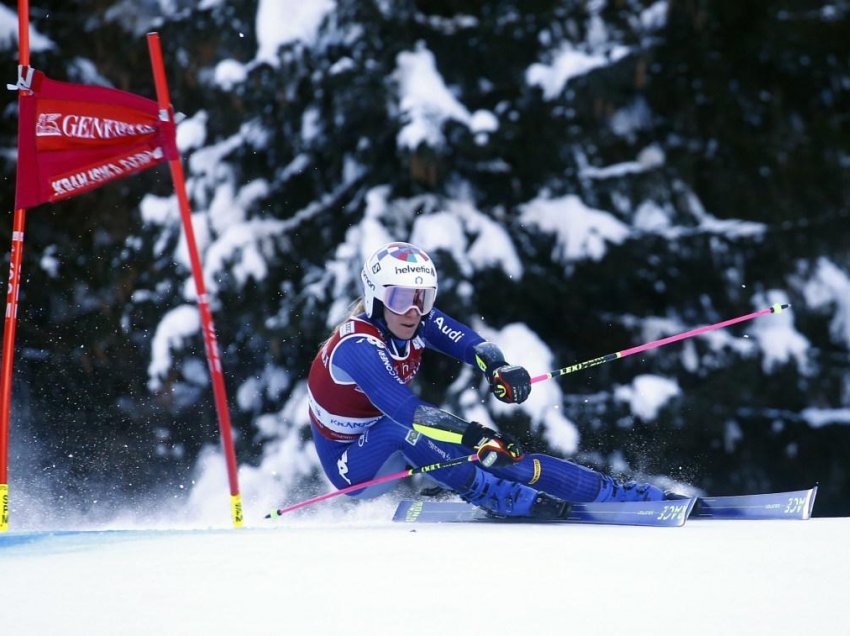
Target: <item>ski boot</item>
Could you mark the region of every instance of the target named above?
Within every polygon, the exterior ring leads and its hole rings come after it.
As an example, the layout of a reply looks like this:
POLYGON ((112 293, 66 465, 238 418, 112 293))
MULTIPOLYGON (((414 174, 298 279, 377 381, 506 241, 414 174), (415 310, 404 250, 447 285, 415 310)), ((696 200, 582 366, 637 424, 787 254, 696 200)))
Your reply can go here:
POLYGON ((666 499, 665 494, 660 488, 648 483, 639 483, 632 481, 623 483, 615 480, 611 477, 605 474, 601 475, 600 491, 594 501, 599 502, 616 502, 653 501, 658 501, 666 499))
POLYGON ((537 519, 556 519, 566 517, 569 510, 569 504, 561 500, 517 482, 500 479, 488 472, 477 469, 474 478, 466 491, 459 493, 462 499, 486 510, 493 517, 523 517, 537 519))

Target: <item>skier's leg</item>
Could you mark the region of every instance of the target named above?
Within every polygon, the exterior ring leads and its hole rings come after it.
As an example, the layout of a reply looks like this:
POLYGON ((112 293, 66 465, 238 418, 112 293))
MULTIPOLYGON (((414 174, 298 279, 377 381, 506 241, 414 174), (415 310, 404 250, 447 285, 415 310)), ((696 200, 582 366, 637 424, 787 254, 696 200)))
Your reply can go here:
POLYGON ((567 504, 561 500, 516 481, 501 478, 476 466, 474 477, 465 490, 459 492, 460 496, 468 502, 481 507, 494 515, 506 517, 561 518, 567 511, 567 504))
POLYGON ((543 454, 527 454, 521 461, 509 466, 493 470, 493 473, 502 478, 520 482, 564 500, 574 502, 605 501, 634 501, 661 500, 665 498, 662 490, 648 483, 640 484, 633 482, 621 483, 604 474, 572 462, 543 454))
MULTIPOLYGON (((388 418, 382 418, 355 441, 346 443, 330 441, 313 432, 317 450, 324 469, 330 480, 339 488, 361 483, 382 475, 403 470, 406 465, 417 467, 455 458, 465 454, 465 449, 457 445, 438 442, 399 424, 388 418)), ((561 514, 564 509, 563 503, 528 486, 498 477, 481 469, 471 462, 429 473, 432 478, 457 493, 466 500, 499 516, 523 516, 552 517, 561 514)), ((362 498, 372 497, 384 493, 395 484, 389 482, 353 492, 351 496, 362 498)))

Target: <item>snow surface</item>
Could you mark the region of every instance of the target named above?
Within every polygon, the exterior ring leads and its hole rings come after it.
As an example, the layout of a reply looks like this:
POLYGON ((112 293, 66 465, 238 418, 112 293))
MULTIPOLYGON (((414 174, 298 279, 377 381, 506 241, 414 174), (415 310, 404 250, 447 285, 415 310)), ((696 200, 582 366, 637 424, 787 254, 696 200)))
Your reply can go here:
POLYGON ((392 524, 393 495, 358 505, 324 502, 309 514, 272 521, 249 519, 247 528, 182 528, 160 521, 135 530, 131 521, 114 531, 12 532, 0 536, 0 580, 7 582, 0 602, 3 634, 19 636, 63 635, 242 634, 451 635, 455 634, 522 635, 711 634, 850 634, 850 616, 844 607, 846 578, 850 568, 850 551, 839 549, 850 532, 850 518, 817 518, 806 521, 690 521, 682 528, 484 524, 392 524))

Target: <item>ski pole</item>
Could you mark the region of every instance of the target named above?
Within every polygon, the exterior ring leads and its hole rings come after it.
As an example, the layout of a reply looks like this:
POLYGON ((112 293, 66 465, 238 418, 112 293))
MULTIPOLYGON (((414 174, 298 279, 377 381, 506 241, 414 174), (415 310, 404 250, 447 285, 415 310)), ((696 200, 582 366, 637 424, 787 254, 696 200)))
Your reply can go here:
POLYGON ((768 308, 752 313, 711 325, 702 327, 654 341, 621 351, 609 354, 536 376, 531 378, 531 383, 536 383, 599 365, 611 361, 698 335, 745 321, 770 313, 779 313, 791 306, 787 304, 775 304, 768 308))
POLYGON ((445 461, 408 469, 373 479, 338 490, 323 494, 285 508, 278 509, 266 515, 266 519, 279 517, 288 512, 356 490, 422 473, 427 473, 473 461, 477 461, 477 454, 470 454, 445 461))

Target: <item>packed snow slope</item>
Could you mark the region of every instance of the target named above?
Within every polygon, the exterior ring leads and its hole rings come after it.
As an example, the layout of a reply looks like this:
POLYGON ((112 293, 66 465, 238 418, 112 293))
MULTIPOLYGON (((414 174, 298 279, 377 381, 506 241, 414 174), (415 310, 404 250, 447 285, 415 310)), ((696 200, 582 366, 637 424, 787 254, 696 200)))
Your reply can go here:
POLYGON ((5 586, 0 602, 0 633, 11 636, 62 635, 278 634, 417 635, 485 633, 489 635, 620 634, 849 634, 850 619, 845 602, 850 553, 842 547, 850 533, 849 518, 816 518, 806 521, 689 521, 683 528, 667 529, 602 526, 507 524, 405 524, 389 522, 395 503, 387 498, 344 510, 333 506, 275 521, 258 520, 241 529, 160 527, 44 532, 14 531, 0 536, 0 578, 5 586))

